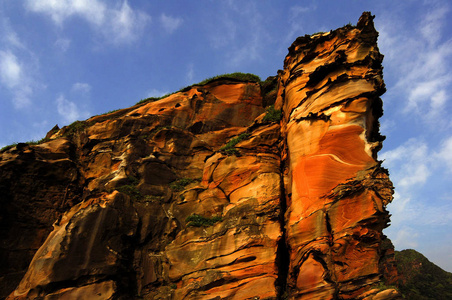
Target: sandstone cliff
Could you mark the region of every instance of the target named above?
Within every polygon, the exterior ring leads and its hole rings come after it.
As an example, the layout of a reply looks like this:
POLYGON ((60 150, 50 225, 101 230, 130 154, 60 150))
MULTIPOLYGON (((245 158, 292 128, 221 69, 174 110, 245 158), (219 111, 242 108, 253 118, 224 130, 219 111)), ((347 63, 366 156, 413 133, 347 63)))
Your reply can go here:
POLYGON ((392 199, 392 184, 376 157, 383 138, 379 133, 378 119, 382 114, 382 103, 379 97, 385 90, 382 78, 381 56, 377 47, 377 36, 370 13, 364 13, 356 26, 348 26, 329 32, 298 38, 289 49, 282 71, 277 76, 262 82, 224 77, 189 87, 157 101, 146 101, 129 108, 92 118, 49 132, 47 141, 37 145, 19 144, 0 153, 1 254, 1 294, 8 299, 366 299, 398 299, 395 289, 381 289, 382 275, 396 274, 390 249, 382 247, 382 232, 390 219, 385 207, 392 199))

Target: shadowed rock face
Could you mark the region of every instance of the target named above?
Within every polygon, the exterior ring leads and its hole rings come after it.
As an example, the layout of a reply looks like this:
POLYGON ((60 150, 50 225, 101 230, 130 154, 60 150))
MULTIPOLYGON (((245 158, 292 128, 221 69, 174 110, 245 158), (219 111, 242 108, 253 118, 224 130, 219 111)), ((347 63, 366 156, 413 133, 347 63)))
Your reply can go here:
POLYGON ((1 294, 8 299, 376 299, 395 299, 399 296, 394 289, 378 290, 383 275, 396 276, 390 247, 382 247, 382 229, 388 225, 389 217, 385 207, 392 199, 392 185, 376 157, 383 139, 378 133, 378 119, 382 113, 381 95, 384 91, 380 53, 376 45, 377 36, 370 13, 364 13, 356 27, 348 26, 328 33, 298 38, 289 49, 283 71, 265 83, 220 79, 201 85, 192 86, 158 101, 144 103, 49 132, 51 140, 39 145, 20 144, 0 154, 1 220, 1 294), (270 118, 271 110, 265 106, 273 103, 283 116, 270 118))

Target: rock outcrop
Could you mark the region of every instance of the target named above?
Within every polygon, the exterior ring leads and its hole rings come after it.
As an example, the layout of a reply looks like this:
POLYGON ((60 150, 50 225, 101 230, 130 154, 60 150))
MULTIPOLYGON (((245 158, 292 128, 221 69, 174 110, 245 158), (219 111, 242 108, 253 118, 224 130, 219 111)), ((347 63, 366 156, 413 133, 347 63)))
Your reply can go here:
POLYGON ((382 240, 382 229, 386 227, 389 220, 385 207, 392 199, 392 186, 387 173, 376 159, 383 139, 378 130, 378 119, 382 113, 382 105, 379 97, 385 90, 382 78, 382 57, 376 45, 377 35, 370 17, 363 16, 355 28, 342 28, 333 32, 298 38, 289 49, 284 68, 279 77, 280 82, 277 103, 284 113, 283 132, 285 144, 284 167, 287 208, 285 223, 290 259, 288 282, 289 294, 301 299, 312 299, 318 297, 325 299, 357 299, 374 283, 379 280, 380 245, 382 240))
POLYGON ((0 153, 1 256, 1 294, 8 299, 356 299, 398 299, 395 289, 381 289, 382 276, 396 273, 390 248, 382 246, 384 228, 388 225, 389 217, 385 207, 392 199, 392 184, 376 157, 383 138, 379 133, 378 119, 382 114, 382 103, 379 97, 385 90, 382 78, 381 56, 376 45, 377 36, 370 13, 364 13, 356 26, 348 26, 326 33, 298 38, 289 49, 283 70, 263 83, 225 77, 189 87, 157 101, 148 101, 132 107, 92 118, 49 132, 47 141, 37 145, 20 144, 0 153))

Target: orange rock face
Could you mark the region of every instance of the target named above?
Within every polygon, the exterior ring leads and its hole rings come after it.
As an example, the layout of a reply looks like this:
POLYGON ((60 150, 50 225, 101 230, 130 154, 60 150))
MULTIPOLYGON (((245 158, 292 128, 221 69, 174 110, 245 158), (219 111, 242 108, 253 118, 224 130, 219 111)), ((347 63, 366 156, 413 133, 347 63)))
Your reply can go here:
POLYGON ((378 97, 385 91, 382 79, 381 56, 376 45, 377 35, 370 16, 363 14, 356 28, 344 28, 328 33, 298 38, 289 49, 284 68, 279 77, 280 82, 277 103, 283 109, 285 122, 283 129, 287 154, 284 158, 286 180, 287 209, 285 218, 286 238, 290 255, 289 275, 287 279, 288 294, 295 299, 358 299, 367 287, 380 280, 379 266, 382 229, 387 226, 388 214, 384 207, 392 198, 392 185, 376 158, 376 153, 381 147, 382 138, 378 132, 378 119, 381 113, 381 101, 378 97))
POLYGON ((265 83, 227 79, 215 80, 203 85, 195 85, 155 102, 147 102, 48 132, 49 141, 38 145, 20 144, 0 154, 0 186, 4 191, 2 198, 1 296, 10 299, 288 299, 397 299, 397 291, 376 289, 384 275, 396 273, 390 256, 392 247, 382 247, 382 231, 389 219, 385 206, 392 200, 392 185, 376 158, 383 139, 378 132, 378 119, 382 113, 380 96, 384 91, 380 54, 376 45, 377 36, 370 14, 364 13, 356 27, 349 26, 324 34, 298 38, 290 48, 283 71, 265 83), (266 106, 274 104, 282 113, 282 120, 267 117, 272 113, 266 106))

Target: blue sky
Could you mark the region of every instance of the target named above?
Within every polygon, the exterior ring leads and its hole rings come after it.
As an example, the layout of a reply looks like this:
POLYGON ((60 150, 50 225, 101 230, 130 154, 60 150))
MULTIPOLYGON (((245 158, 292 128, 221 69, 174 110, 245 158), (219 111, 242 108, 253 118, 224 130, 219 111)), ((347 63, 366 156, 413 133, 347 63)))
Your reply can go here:
POLYGON ((452 4, 448 1, 355 1, 236 1, 58 0, 0 0, 0 132, 0 148, 12 143, 41 139, 55 124, 64 125, 115 109, 128 107, 147 97, 163 95, 215 75, 234 72, 252 72, 264 79, 282 69, 287 49, 297 36, 338 28, 350 22, 354 25, 363 11, 371 11, 375 16, 376 29, 380 32, 379 47, 384 56, 384 77, 388 90, 383 97, 385 114, 381 121, 381 131, 387 138, 379 157, 387 168, 396 187, 395 200, 389 207, 392 217, 392 226, 385 230, 398 250, 414 248, 448 271, 452 271, 452 156, 452 120, 449 115, 452 111, 452 4))

